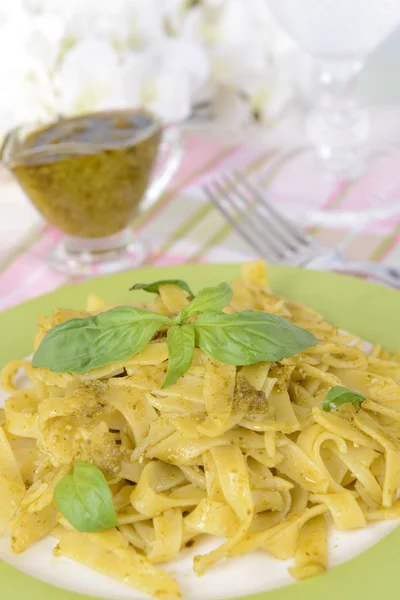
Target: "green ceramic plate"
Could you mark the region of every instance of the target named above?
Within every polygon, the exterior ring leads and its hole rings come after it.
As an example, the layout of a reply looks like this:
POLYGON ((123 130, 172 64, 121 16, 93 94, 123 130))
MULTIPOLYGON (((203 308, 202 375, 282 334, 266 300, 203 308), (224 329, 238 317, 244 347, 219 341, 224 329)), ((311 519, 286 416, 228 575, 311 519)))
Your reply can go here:
MULTIPOLYGON (((289 268, 270 267, 269 271, 274 292, 308 305, 321 312, 327 320, 338 326, 356 333, 373 342, 378 342, 392 350, 400 347, 400 293, 363 281, 337 275, 289 268)), ((239 273, 239 267, 235 265, 198 265, 167 268, 140 269, 134 272, 124 273, 61 289, 0 314, 0 366, 12 359, 25 356, 31 352, 31 343, 35 330, 38 313, 49 313, 55 307, 79 308, 84 306, 88 292, 94 292, 112 303, 133 301, 133 295, 127 291, 131 283, 175 277, 186 279, 195 290, 222 280, 229 280, 239 273)), ((400 589, 399 569, 400 551, 400 529, 396 529, 381 541, 362 554, 314 579, 255 595, 246 596, 246 600, 331 600, 374 599, 378 597, 387 600, 398 598, 400 589)), ((88 600, 88 596, 81 595, 43 583, 24 574, 4 562, 0 562, 0 600, 24 600, 28 597, 34 600, 88 600)), ((197 580, 205 591, 204 600, 214 600, 212 590, 206 592, 205 578, 197 580)), ((221 570, 221 578, 228 577, 225 565, 221 570)), ((144 296, 138 292, 135 298, 140 299, 144 296)))

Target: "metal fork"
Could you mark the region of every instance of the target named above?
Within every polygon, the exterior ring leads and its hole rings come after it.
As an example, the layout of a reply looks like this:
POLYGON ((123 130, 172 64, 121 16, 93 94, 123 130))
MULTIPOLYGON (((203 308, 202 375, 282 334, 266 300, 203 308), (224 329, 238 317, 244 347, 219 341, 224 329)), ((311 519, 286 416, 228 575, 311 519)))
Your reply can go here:
MULTIPOLYGON (((204 186, 204 191, 213 204, 233 227, 259 255, 271 263, 280 263, 323 270, 331 270, 354 275, 369 277, 382 284, 400 289, 400 269, 363 261, 347 260, 340 252, 343 246, 333 249, 322 244, 296 224, 288 219, 266 200, 261 191, 238 172, 234 172, 233 175, 225 175, 204 186)), ((346 238, 347 244, 350 238, 346 238)))

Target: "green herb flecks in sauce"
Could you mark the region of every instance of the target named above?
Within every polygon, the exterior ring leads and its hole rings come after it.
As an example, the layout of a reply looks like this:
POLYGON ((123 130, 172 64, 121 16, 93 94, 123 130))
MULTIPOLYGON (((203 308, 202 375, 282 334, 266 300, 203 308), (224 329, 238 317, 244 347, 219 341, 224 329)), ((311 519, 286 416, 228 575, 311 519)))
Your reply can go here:
POLYGON ((68 119, 62 119, 30 134, 9 166, 30 198, 46 219, 67 234, 87 238, 105 237, 121 231, 132 221, 147 187, 157 156, 161 130, 156 120, 142 111, 109 111, 68 119))

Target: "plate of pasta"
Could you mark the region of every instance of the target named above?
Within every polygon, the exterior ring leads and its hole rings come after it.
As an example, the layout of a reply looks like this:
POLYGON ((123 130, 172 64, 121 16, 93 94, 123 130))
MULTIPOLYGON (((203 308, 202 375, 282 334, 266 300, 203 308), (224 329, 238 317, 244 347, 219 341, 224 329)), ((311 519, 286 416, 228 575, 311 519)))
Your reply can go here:
POLYGON ((350 596, 350 591, 371 599, 378 591, 387 598, 396 598, 397 556, 400 545, 400 499, 400 345, 399 292, 340 275, 265 265, 260 261, 241 265, 204 265, 141 269, 67 287, 0 314, 1 343, 0 452, 0 586, 6 600, 21 600, 28 594, 42 600, 106 599, 211 600, 245 598, 260 593, 259 600, 316 600, 350 596))

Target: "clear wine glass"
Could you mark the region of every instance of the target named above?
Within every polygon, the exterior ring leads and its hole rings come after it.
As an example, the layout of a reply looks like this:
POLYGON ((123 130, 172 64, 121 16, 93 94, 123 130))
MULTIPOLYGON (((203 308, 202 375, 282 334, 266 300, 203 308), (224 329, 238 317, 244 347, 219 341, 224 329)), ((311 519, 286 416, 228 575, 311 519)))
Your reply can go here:
POLYGON ((271 10, 277 21, 313 59, 312 107, 306 120, 307 146, 287 149, 288 160, 281 161, 285 165, 269 190, 271 197, 294 215, 299 215, 312 222, 337 225, 357 223, 375 218, 387 218, 400 208, 399 177, 400 153, 397 148, 376 142, 370 134, 370 118, 368 112, 359 104, 357 96, 357 81, 367 55, 377 47, 400 22, 400 0, 268 0, 271 10), (339 191, 336 201, 331 201, 334 189, 339 191), (345 198, 340 190, 353 191, 345 198))

